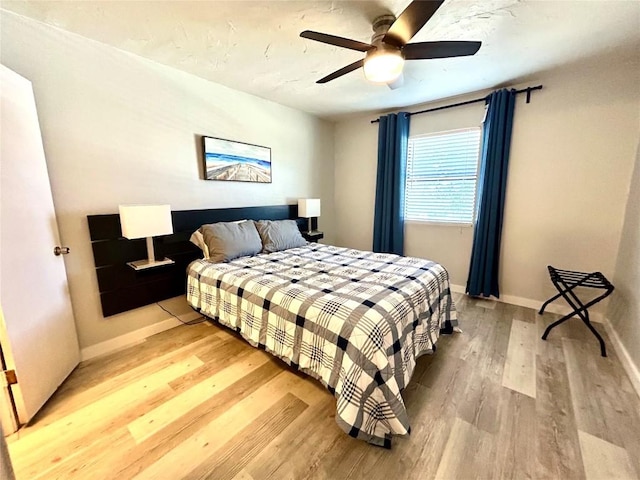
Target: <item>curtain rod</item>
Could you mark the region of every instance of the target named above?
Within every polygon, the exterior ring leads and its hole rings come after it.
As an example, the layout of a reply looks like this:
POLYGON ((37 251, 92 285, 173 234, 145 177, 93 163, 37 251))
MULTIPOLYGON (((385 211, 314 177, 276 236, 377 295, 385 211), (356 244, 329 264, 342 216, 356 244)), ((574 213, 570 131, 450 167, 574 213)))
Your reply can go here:
MULTIPOLYGON (((409 116, 442 110, 486 101, 486 97, 476 99, 467 101, 433 108, 410 113, 409 112, 409 116)), ((533 87, 528 87, 518 90, 516 90, 515 94, 527 93, 526 103, 530 103, 531 93, 534 90, 539 90, 543 88, 543 85, 538 85, 533 87)), ((379 119, 371 120, 371 123, 379 123, 379 119)))

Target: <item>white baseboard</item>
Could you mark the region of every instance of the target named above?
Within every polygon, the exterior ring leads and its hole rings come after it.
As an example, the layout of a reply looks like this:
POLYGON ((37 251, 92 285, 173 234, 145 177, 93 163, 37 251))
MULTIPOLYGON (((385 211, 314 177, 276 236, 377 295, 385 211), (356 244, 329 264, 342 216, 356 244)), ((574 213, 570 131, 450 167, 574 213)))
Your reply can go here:
MULTIPOLYGON (((544 302, 544 300, 541 301, 527 298, 510 295, 500 295, 502 296, 498 299, 491 297, 492 300, 533 309, 538 311, 544 302)), ((565 315, 571 312, 572 310, 569 306, 565 305, 550 303, 545 309, 546 312, 562 315, 565 315)), ((595 312, 589 312, 590 318, 594 323, 604 323, 604 317, 601 313, 595 312)), ((452 292, 465 294, 465 287, 463 286, 451 284, 450 287, 452 292)))
POLYGON ((182 325, 182 322, 175 318, 168 319, 128 333, 88 347, 81 349, 81 361, 83 361, 121 349, 125 347, 130 346, 143 340, 148 337, 166 330, 182 325))
POLYGON ((634 363, 628 351, 622 342, 619 336, 607 317, 605 317, 603 324, 610 340, 634 388, 640 398, 640 369, 634 363))

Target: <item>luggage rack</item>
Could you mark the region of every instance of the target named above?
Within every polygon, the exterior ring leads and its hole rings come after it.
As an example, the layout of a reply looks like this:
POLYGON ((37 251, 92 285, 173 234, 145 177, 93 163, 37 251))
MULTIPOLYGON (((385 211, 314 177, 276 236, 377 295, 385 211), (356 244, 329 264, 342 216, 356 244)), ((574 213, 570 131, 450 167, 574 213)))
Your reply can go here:
POLYGON ((554 296, 543 303, 539 312, 541 315, 548 304, 562 296, 573 309, 571 313, 554 322, 547 327, 542 337, 544 341, 552 329, 556 326, 566 321, 577 314, 583 322, 596 337, 600 343, 601 355, 606 358, 606 348, 604 340, 591 323, 589 317, 588 308, 594 305, 602 300, 613 292, 614 287, 601 272, 595 272, 589 273, 564 270, 548 266, 550 278, 559 293, 554 296), (586 287, 604 290, 606 291, 585 304, 576 295, 573 290, 578 287, 586 287))

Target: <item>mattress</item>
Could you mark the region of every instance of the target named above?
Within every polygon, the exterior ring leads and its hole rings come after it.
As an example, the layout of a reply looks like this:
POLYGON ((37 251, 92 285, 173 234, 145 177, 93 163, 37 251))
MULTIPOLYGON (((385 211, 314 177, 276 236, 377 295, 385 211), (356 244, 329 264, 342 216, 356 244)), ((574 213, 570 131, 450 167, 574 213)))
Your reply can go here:
POLYGON ((227 263, 212 263, 202 259, 194 262, 188 267, 187 298, 191 306, 205 315, 238 332, 253 346, 263 348, 292 366, 316 378, 337 398, 336 422, 348 435, 389 448, 392 436, 409 434, 410 424, 401 393, 409 382, 419 356, 433 352, 441 329, 457 327, 456 311, 451 296, 447 270, 439 264, 423 259, 355 250, 311 243, 306 246, 273 253, 240 258, 227 263))

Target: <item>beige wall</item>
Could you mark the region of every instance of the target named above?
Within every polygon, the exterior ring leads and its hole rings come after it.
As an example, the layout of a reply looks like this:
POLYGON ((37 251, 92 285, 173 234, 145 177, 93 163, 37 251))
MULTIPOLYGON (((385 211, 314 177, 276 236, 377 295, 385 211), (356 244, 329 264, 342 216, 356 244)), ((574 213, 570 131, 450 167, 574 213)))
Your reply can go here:
POLYGON ((636 370, 640 372, 640 143, 639 143, 635 162, 635 166, 628 199, 624 224, 617 259, 616 267, 612 282, 616 289, 611 297, 607 314, 610 321, 635 366, 636 370))
POLYGON ((1 29, 2 63, 32 81, 38 108, 53 194, 62 240, 72 251, 65 261, 81 347, 87 347, 166 319, 168 315, 154 305, 104 319, 101 312, 86 217, 90 214, 116 213, 120 203, 169 203, 173 210, 286 204, 308 196, 323 198, 320 228, 325 229, 327 242, 333 239, 333 128, 331 124, 301 112, 221 86, 63 31, 3 11, 1 29), (272 148, 273 184, 201 181, 197 136, 203 134, 267 146, 272 148))
MULTIPOLYGON (((640 82, 637 64, 606 68, 573 68, 545 74, 538 83, 535 79, 522 85, 544 84, 544 89, 533 93, 531 103, 526 105, 524 95, 517 97, 506 204, 500 279, 502 297, 508 301, 542 302, 554 292, 547 275, 546 264, 583 271, 599 270, 612 279, 637 141, 640 110, 640 82)), ((371 248, 377 153, 377 125, 369 124, 374 114, 341 121, 336 127, 335 158, 336 240, 338 244, 358 248, 371 248)), ((470 227, 432 225, 412 222, 406 225, 405 253, 439 261, 449 269, 453 284, 464 286, 466 282, 473 231, 470 227)), ((410 134, 416 134, 479 125, 483 115, 483 104, 469 106, 412 117, 410 134)), ((481 93, 452 100, 461 101, 478 97, 481 93)), ((421 110, 426 106, 416 106, 408 110, 421 110)))
POLYGON ((637 127, 640 117, 640 69, 636 63, 612 68, 587 68, 550 74, 544 78, 545 89, 534 94, 530 105, 518 102, 514 126, 506 204, 501 273, 502 290, 505 295, 543 300, 556 293, 548 279, 546 265, 587 272, 601 270, 610 280, 613 275, 638 136, 637 127))

